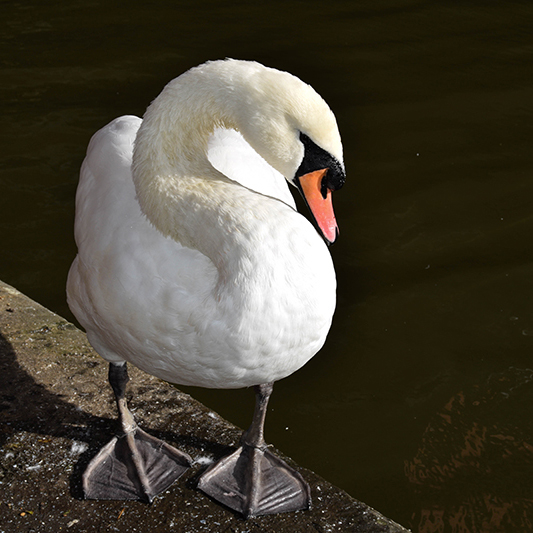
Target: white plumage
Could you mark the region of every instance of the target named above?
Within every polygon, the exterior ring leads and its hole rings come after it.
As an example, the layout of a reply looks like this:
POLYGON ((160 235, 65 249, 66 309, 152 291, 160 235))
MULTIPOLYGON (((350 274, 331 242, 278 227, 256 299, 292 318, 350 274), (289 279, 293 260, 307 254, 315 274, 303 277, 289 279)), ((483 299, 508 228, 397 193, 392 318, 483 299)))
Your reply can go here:
POLYGON ((286 377, 304 365, 324 344, 335 307, 335 275, 328 247, 312 225, 296 211, 286 180, 298 185, 296 175, 306 155, 300 136, 304 134, 320 149, 331 155, 343 173, 342 150, 335 118, 321 97, 310 87, 291 75, 250 62, 228 60, 208 63, 191 70, 171 82, 148 109, 143 120, 129 115, 115 120, 92 136, 81 172, 76 201, 75 235, 79 253, 70 270, 67 289, 69 306, 86 330, 90 342, 102 357, 111 363, 131 362, 139 368, 172 383, 217 388, 237 388, 273 382, 286 377))

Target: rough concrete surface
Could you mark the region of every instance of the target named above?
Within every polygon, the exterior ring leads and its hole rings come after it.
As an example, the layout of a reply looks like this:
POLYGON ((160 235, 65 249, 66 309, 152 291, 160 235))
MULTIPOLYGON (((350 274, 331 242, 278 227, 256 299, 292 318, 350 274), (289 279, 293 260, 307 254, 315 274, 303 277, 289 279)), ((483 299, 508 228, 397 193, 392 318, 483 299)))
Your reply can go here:
POLYGON ((207 464, 227 453, 238 441, 241 431, 189 396, 161 381, 131 367, 127 394, 138 424, 152 434, 189 453, 195 461, 194 466, 150 505, 135 501, 90 501, 82 499, 81 474, 88 462, 116 431, 115 406, 110 388, 107 383, 107 364, 92 350, 83 332, 6 284, 0 283, 0 533, 49 532, 67 531, 72 532, 231 532, 235 533, 284 532, 406 532, 403 528, 309 471, 298 467, 288 458, 281 456, 298 469, 311 486, 313 502, 312 510, 243 520, 239 515, 221 506, 196 489, 196 480, 207 464))

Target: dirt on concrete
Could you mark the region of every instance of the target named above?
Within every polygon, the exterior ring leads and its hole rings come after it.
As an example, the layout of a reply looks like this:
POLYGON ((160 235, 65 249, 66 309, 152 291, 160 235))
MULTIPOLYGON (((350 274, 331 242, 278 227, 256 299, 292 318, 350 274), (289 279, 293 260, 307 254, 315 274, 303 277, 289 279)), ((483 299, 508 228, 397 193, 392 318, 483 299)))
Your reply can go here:
POLYGON ((131 367, 127 395, 138 424, 151 434, 188 453, 195 461, 193 467, 150 505, 135 501, 84 501, 81 486, 81 474, 90 460, 117 431, 115 405, 111 390, 107 383, 107 364, 91 348, 84 333, 68 322, 28 298, 12 287, 0 281, 0 533, 106 532, 213 532, 252 533, 345 532, 400 533, 406 530, 311 472, 299 467, 281 453, 277 453, 300 472, 311 486, 313 505, 312 510, 247 519, 218 504, 196 489, 196 480, 208 464, 233 450, 243 432, 177 388, 131 367))

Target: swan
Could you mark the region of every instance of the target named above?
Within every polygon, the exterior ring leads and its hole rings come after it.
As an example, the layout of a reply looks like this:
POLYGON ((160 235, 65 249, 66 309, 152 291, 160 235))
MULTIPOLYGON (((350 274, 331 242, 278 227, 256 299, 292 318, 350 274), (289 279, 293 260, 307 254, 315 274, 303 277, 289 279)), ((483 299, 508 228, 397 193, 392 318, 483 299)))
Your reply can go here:
POLYGON ((228 59, 203 63, 172 80, 149 106, 142 120, 133 116, 119 117, 93 135, 82 166, 76 197, 75 235, 78 251, 67 278, 67 300, 72 311, 86 331, 91 345, 109 364, 109 381, 115 395, 122 431, 95 456, 82 476, 86 499, 152 499, 176 480, 193 462, 188 455, 142 431, 136 424, 125 400, 128 362, 144 371, 172 383, 213 388, 255 387, 256 405, 252 423, 235 452, 210 466, 202 475, 197 487, 213 498, 247 517, 309 508, 311 491, 302 476, 267 449, 263 434, 267 406, 274 382, 292 374, 313 357, 325 342, 335 308, 336 277, 327 245, 335 241, 338 231, 330 195, 344 184, 345 178, 341 139, 333 112, 313 88, 292 75, 254 62, 228 59), (287 183, 296 187, 304 197, 319 231, 297 211, 287 183))

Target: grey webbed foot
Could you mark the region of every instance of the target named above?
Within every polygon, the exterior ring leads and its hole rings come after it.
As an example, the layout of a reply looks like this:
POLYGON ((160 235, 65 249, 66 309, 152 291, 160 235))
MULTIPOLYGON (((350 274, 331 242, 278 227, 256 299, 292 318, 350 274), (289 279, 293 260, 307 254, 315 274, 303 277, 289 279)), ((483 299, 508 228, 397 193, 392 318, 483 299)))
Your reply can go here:
POLYGON ((268 450, 263 437, 263 430, 267 404, 272 390, 272 383, 256 386, 256 407, 252 424, 243 436, 240 447, 233 453, 209 467, 199 480, 198 488, 216 500, 248 518, 261 515, 309 509, 311 505, 310 487, 298 472, 268 450))
POLYGON ((90 462, 82 477, 85 498, 90 499, 143 500, 149 502, 157 495, 165 490, 191 466, 192 460, 187 454, 146 433, 137 426, 128 408, 124 395, 128 378, 126 364, 118 365, 111 363, 109 369, 109 381, 115 393, 123 434, 112 439, 90 462))
POLYGON ((301 510, 310 508, 311 500, 309 486, 298 472, 268 450, 243 445, 232 454, 222 459, 207 470, 200 479, 198 486, 202 491, 226 506, 243 514, 245 518, 263 515, 301 510))
POLYGON ((138 428, 125 435, 113 438, 98 454, 89 464, 83 475, 83 486, 85 498, 92 499, 140 500, 151 502, 155 496, 164 491, 190 467, 191 461, 188 455, 178 450, 138 428))

